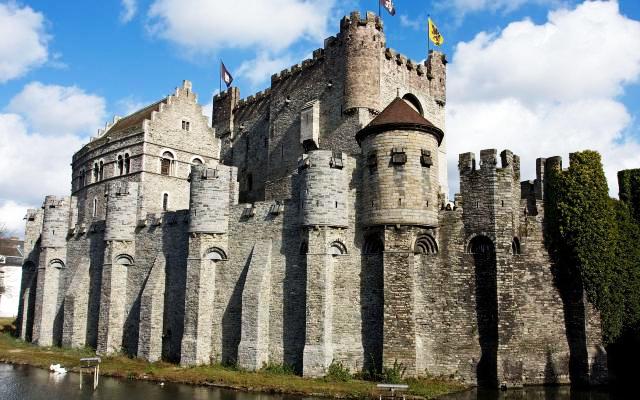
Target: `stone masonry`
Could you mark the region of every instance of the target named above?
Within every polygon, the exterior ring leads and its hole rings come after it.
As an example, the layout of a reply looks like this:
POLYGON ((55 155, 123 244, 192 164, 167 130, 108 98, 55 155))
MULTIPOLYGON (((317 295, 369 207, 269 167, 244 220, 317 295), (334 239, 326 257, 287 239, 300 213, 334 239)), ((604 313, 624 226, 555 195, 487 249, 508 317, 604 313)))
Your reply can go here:
POLYGON ((41 209, 29 211, 26 217, 25 256, 18 325, 20 338, 43 346, 92 347, 100 354, 124 353, 154 362, 164 360, 186 366, 216 363, 234 364, 253 371, 269 363, 286 364, 304 376, 323 376, 334 360, 355 371, 401 365, 409 376, 452 376, 464 382, 489 386, 579 382, 602 383, 608 378, 598 313, 585 301, 581 281, 560 279, 544 241, 544 170, 562 167, 560 158, 538 159, 536 180, 520 182, 520 159, 509 151, 485 150, 459 155, 460 193, 448 200, 445 119, 447 57, 435 50, 420 64, 387 47, 381 18, 355 12, 341 20, 339 33, 314 52, 312 58, 272 76, 270 88, 243 99, 235 86, 213 97, 212 124, 205 117, 188 80, 172 94, 124 118, 117 117, 72 157, 72 195, 46 198, 41 209))

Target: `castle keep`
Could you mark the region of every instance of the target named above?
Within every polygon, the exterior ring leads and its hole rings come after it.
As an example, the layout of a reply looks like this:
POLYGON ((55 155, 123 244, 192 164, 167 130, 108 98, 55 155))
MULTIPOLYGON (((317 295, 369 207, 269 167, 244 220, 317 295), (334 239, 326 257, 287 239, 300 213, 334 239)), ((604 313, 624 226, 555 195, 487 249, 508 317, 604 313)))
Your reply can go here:
POLYGON ((333 361, 340 361, 352 370, 374 370, 401 362, 408 375, 451 375, 471 384, 520 386, 524 384, 580 382, 601 383, 607 378, 606 355, 602 347, 599 316, 584 298, 579 280, 561 285, 543 241, 545 170, 562 167, 560 158, 538 159, 536 180, 521 182, 519 157, 509 151, 485 150, 459 155, 460 194, 447 200, 445 105, 446 57, 435 50, 420 64, 387 47, 381 20, 373 14, 353 13, 341 21, 338 36, 328 38, 310 59, 272 76, 270 88, 242 100, 235 86, 214 97, 211 127, 188 80, 171 95, 125 118, 117 118, 72 157, 72 195, 46 198, 41 209, 29 210, 26 219, 25 258, 18 329, 22 338, 43 346, 94 347, 100 355, 122 352, 151 361, 165 359, 185 366, 221 362, 252 370, 269 363, 287 363, 306 376, 322 376, 333 361))

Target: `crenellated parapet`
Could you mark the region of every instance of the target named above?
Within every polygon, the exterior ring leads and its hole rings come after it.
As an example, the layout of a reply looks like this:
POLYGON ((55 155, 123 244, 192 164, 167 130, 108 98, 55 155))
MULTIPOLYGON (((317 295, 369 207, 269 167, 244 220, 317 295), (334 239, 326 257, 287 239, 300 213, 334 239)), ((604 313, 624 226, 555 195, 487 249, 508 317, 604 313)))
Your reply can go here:
POLYGON ((46 196, 43 206, 44 211, 41 244, 42 247, 60 248, 66 246, 66 239, 69 228, 70 220, 70 197, 66 197, 46 196))
POLYGON ((104 241, 133 241, 135 237, 135 230, 137 223, 138 197, 138 190, 139 186, 137 182, 120 181, 120 182, 109 183, 106 187, 105 195, 106 199, 106 215, 104 241))
POLYGON ((301 160, 299 167, 303 182, 300 195, 301 201, 301 223, 305 226, 320 226, 349 227, 349 211, 348 207, 349 199, 349 188, 350 178, 353 172, 354 160, 344 153, 325 150, 317 150, 311 152, 301 160))
POLYGON ((234 168, 220 165, 215 169, 200 165, 194 165, 191 170, 190 181, 190 217, 189 232, 194 233, 208 233, 221 234, 228 232, 229 219, 230 193, 234 168))
POLYGON ((277 73, 272 75, 271 80, 271 84, 274 85, 280 83, 288 78, 300 73, 315 66, 319 63, 325 59, 325 50, 321 48, 313 51, 312 58, 303 60, 302 62, 294 65, 277 73))

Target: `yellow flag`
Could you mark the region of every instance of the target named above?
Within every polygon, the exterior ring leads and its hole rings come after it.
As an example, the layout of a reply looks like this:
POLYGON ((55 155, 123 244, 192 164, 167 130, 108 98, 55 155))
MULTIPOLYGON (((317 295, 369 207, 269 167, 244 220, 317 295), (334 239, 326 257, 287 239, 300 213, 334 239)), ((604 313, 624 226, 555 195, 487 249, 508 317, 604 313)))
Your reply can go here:
POLYGON ((431 18, 428 18, 429 32, 429 38, 435 45, 440 46, 444 42, 444 38, 443 37, 436 26, 432 21, 431 18))

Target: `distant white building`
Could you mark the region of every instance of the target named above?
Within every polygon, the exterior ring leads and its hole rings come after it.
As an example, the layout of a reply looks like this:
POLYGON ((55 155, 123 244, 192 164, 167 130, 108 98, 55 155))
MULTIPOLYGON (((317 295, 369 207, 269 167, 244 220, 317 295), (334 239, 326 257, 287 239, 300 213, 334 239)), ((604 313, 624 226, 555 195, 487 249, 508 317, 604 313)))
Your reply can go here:
POLYGON ((0 238, 0 317, 14 317, 18 314, 19 297, 21 282, 23 258, 23 241, 16 238, 0 238))

